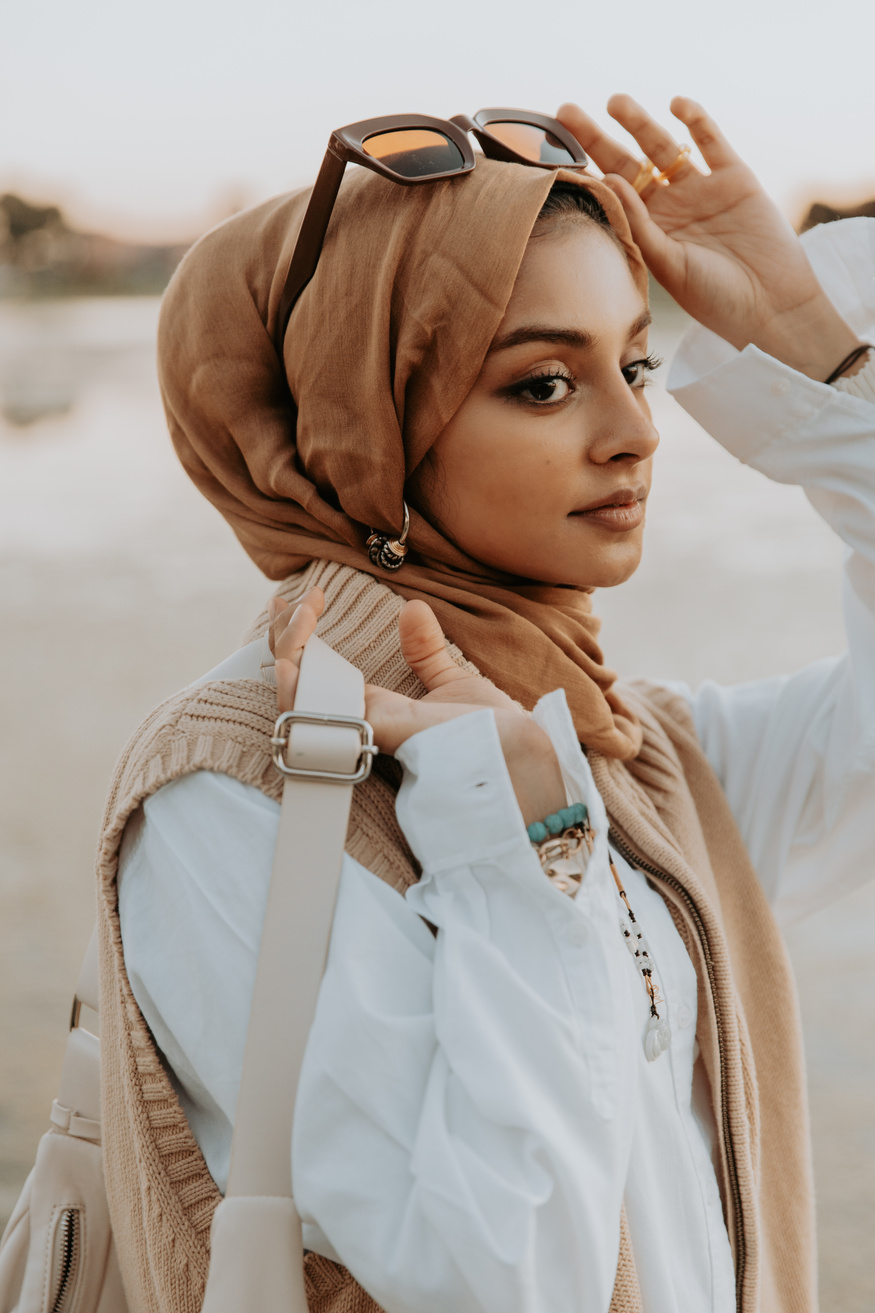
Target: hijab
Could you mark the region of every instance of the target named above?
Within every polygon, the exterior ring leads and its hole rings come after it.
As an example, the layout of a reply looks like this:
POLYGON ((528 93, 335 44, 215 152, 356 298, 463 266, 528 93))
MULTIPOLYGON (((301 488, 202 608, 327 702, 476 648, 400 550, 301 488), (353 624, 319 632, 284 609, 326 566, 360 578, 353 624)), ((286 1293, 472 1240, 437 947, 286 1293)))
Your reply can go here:
POLYGON ((604 665, 589 591, 510 579, 468 556, 411 507, 408 559, 396 575, 372 564, 364 546, 371 529, 399 535, 405 484, 470 391, 505 312, 532 228, 556 177, 586 187, 602 205, 641 292, 647 297, 646 272, 618 200, 604 183, 574 174, 479 158, 468 176, 418 186, 402 187, 363 169, 348 171, 336 203, 315 275, 293 311, 280 356, 274 339, 286 273, 310 192, 285 195, 238 215, 204 236, 183 259, 165 295, 159 327, 159 377, 172 440, 187 473, 230 524, 246 551, 269 578, 282 579, 315 558, 330 559, 372 574, 406 599, 421 598, 430 604, 446 634, 488 678, 527 708, 553 688, 564 687, 579 739, 612 758, 631 759, 641 747, 641 728, 614 688, 616 675, 604 665))

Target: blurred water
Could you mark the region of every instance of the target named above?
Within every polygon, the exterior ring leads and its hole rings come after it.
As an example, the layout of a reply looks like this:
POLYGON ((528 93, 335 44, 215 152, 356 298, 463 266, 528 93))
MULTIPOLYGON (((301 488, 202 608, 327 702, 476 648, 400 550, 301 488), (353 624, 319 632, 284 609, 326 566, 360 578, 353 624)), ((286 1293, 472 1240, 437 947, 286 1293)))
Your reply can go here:
MULTIPOLYGON (((92 854, 108 776, 127 735, 155 702, 212 665, 230 650, 270 589, 218 516, 192 489, 174 459, 161 413, 153 362, 158 302, 148 298, 16 305, 0 302, 0 918, 3 950, 0 959, 0 1217, 8 1211, 30 1162, 57 1080, 70 994, 92 917, 92 854)), ((840 547, 797 489, 776 486, 729 458, 655 384, 650 397, 663 438, 649 511, 645 561, 632 582, 597 599, 607 657, 624 673, 731 682, 795 668, 843 646, 839 593, 840 547)), ((805 1018, 819 1195, 823 1307, 849 1313, 875 1308, 875 1276, 867 1263, 867 1243, 875 1202, 875 1110, 871 1093, 875 1079, 875 969, 866 950, 875 926, 875 893, 865 890, 792 932, 805 1018), (848 952, 849 925, 859 949, 848 952)), ((663 308, 653 332, 656 351, 669 359, 684 326, 680 316, 663 308)))

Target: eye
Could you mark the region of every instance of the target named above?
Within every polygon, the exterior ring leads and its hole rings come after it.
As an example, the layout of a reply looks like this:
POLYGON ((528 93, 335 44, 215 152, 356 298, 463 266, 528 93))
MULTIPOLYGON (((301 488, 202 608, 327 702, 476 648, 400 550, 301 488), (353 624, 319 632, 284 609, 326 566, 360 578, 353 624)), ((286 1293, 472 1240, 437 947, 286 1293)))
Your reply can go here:
POLYGON ((660 368, 662 363, 661 359, 651 354, 622 367, 621 371, 626 381, 632 389, 639 389, 646 386, 647 381, 646 374, 660 368))
POLYGON ((565 374, 555 371, 531 376, 514 385, 509 390, 510 397, 521 401, 541 405, 557 404, 567 399, 572 393, 571 378, 565 374))

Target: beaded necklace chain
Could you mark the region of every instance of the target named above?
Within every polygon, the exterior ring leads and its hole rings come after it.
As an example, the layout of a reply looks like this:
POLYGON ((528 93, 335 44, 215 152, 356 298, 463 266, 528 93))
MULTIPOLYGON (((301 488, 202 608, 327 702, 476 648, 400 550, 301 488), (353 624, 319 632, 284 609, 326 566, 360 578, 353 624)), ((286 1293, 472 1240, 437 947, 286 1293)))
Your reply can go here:
MULTIPOLYGON (((586 806, 579 802, 528 826, 527 831, 545 874, 555 888, 573 898, 580 888, 586 868, 594 847, 595 833, 590 824, 586 806)), ((621 905, 619 923, 622 935, 643 980, 649 1002, 650 1014, 644 1040, 645 1054, 648 1061, 655 1061, 671 1044, 671 1032, 668 1020, 659 1010, 664 1004, 654 972, 651 954, 613 860, 609 855, 609 864, 621 905)))
POLYGON ((653 964, 648 944, 640 928, 613 860, 609 856, 609 864, 625 913, 619 920, 621 932, 644 982, 650 1005, 650 1015, 644 1041, 646 1058, 653 1062, 670 1046, 671 1032, 667 1017, 660 1015, 659 1007, 664 1005, 653 971, 653 964))

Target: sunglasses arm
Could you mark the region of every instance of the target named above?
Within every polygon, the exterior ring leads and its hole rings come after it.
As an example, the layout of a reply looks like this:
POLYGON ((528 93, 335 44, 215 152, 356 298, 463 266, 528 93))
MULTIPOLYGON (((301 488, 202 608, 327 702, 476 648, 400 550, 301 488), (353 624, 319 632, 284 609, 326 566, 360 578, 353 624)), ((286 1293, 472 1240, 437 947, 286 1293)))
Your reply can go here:
POLYGON ((345 170, 345 161, 332 150, 333 141, 329 143, 304 216, 289 269, 278 315, 278 343, 282 343, 291 313, 299 297, 315 273, 328 224, 345 170))

